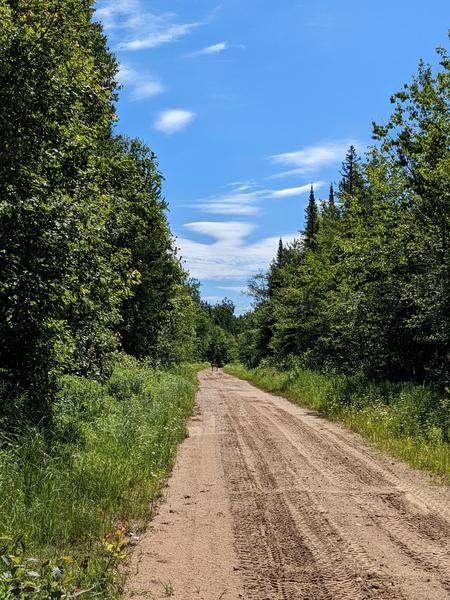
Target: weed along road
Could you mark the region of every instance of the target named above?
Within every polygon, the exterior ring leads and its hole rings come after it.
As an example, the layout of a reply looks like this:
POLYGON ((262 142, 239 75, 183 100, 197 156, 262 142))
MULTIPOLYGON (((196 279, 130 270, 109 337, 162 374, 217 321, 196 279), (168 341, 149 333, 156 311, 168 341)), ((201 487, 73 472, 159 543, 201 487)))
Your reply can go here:
POLYGON ((278 397, 262 392, 248 383, 219 372, 204 371, 200 375, 197 413, 190 423, 189 436, 181 446, 175 470, 167 488, 167 499, 134 552, 130 565, 127 597, 190 600, 308 600, 396 599, 411 600, 448 600, 450 596, 450 494, 448 489, 432 485, 426 477, 370 448, 357 436, 309 411, 278 397))

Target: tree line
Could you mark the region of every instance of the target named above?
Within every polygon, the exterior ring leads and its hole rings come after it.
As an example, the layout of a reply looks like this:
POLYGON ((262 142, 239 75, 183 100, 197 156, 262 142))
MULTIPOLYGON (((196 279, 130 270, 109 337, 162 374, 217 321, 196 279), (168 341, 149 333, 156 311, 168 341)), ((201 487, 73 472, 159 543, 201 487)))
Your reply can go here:
POLYGON ((155 154, 141 141, 115 133, 116 115, 118 65, 100 25, 95 20, 92 0, 0 0, 0 360, 0 416, 13 424, 24 419, 45 423, 51 416, 52 404, 61 374, 73 374, 100 379, 108 374, 112 356, 120 350, 160 365, 208 357, 222 359, 214 345, 227 335, 211 315, 218 310, 201 303, 196 284, 189 280, 180 260, 166 216, 167 205, 162 193, 162 178, 155 154), (199 342, 196 337, 209 330, 209 342, 199 342))
POLYGON ((317 201, 312 187, 306 211, 305 226, 301 236, 291 244, 280 243, 277 254, 266 273, 256 276, 249 285, 255 309, 240 319, 239 354, 242 361, 252 368, 264 361, 287 365, 296 361, 308 368, 345 373, 361 373, 371 378, 388 378, 393 380, 432 381, 447 385, 450 359, 450 252, 450 60, 444 49, 438 49, 440 68, 436 71, 422 62, 412 81, 391 97, 393 112, 386 125, 373 124, 373 137, 377 142, 362 160, 351 145, 342 166, 341 177, 336 190, 331 185, 328 198, 317 201))
POLYGON ((0 418, 10 424, 49 421, 61 374, 73 374, 99 379, 107 377, 112 359, 119 350, 154 364, 167 365, 185 360, 232 361, 237 357, 252 366, 266 359, 288 362, 292 357, 316 368, 398 378, 446 380, 449 360, 449 209, 450 181, 449 60, 444 50, 439 50, 441 70, 437 73, 422 63, 414 80, 391 99, 396 108, 386 126, 374 125, 374 135, 379 142, 362 162, 351 147, 345 159, 340 183, 325 201, 317 202, 312 189, 302 237, 285 247, 282 242, 267 273, 251 281, 256 309, 237 319, 229 299, 213 306, 201 300, 198 283, 190 280, 180 259, 166 216, 167 205, 162 192, 163 179, 155 154, 142 141, 117 134, 118 66, 89 0, 0 0, 0 418))

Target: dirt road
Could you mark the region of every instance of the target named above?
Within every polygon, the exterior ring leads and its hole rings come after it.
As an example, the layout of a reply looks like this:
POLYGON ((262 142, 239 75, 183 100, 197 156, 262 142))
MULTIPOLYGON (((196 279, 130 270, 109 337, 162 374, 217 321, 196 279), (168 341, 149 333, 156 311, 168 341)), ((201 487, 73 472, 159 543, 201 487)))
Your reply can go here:
POLYGON ((307 410, 259 390, 247 383, 221 373, 202 372, 198 397, 198 413, 190 424, 190 435, 181 447, 174 473, 167 489, 167 501, 136 549, 130 568, 128 598, 173 598, 177 600, 348 600, 359 599, 448 600, 450 596, 450 490, 430 485, 425 478, 402 464, 381 456, 362 442, 359 437, 307 410))

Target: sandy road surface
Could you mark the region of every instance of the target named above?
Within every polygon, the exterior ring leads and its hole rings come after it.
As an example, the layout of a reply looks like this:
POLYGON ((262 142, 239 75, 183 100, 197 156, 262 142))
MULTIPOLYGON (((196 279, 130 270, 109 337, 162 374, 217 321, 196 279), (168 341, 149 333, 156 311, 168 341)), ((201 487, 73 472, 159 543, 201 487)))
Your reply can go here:
POLYGON ((136 549, 130 568, 127 598, 173 598, 177 600, 267 600, 348 600, 359 599, 448 600, 450 596, 450 490, 430 485, 425 478, 401 464, 380 456, 361 441, 359 437, 307 410, 259 390, 247 383, 221 373, 202 372, 198 397, 198 413, 190 424, 190 435, 182 445, 175 470, 167 489, 167 501, 136 549))

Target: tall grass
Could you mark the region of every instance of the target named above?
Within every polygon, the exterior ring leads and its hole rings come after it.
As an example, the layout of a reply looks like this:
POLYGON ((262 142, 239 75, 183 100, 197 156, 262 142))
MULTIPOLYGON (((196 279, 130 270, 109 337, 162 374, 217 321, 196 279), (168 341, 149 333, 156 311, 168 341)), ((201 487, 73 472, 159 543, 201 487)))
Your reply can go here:
MULTIPOLYGON (((65 377, 62 381, 57 403, 54 407, 51 431, 43 432, 37 429, 30 429, 2 439, 0 446, 0 535, 16 538, 20 536, 28 554, 44 557, 70 555, 75 558, 73 564, 84 563, 78 575, 80 586, 88 587, 97 581, 110 557, 104 550, 102 539, 120 525, 136 529, 146 520, 173 465, 177 446, 185 435, 185 420, 192 411, 196 389, 195 366, 185 366, 169 373, 145 368, 133 359, 124 358, 115 367, 109 380, 103 384, 79 377, 65 377)), ((114 587, 103 587, 103 592, 96 588, 96 593, 105 598, 116 598, 114 587)))
POLYGON ((310 370, 298 368, 282 371, 270 366, 264 366, 254 369, 247 369, 242 365, 235 364, 226 366, 225 371, 240 378, 248 380, 267 391, 283 395, 292 401, 319 411, 330 419, 338 421, 367 438, 381 449, 407 462, 416 468, 425 470, 435 475, 439 481, 450 484, 450 399, 428 387, 408 383, 402 384, 385 381, 371 382, 360 376, 329 375, 310 370))

